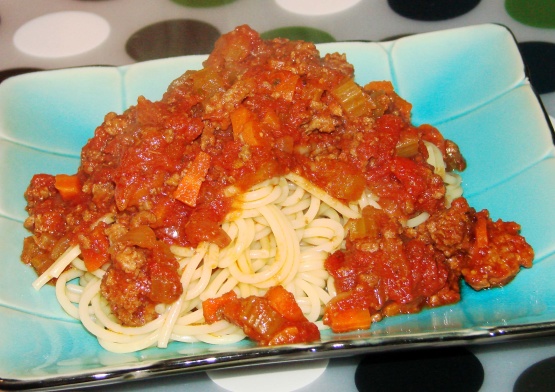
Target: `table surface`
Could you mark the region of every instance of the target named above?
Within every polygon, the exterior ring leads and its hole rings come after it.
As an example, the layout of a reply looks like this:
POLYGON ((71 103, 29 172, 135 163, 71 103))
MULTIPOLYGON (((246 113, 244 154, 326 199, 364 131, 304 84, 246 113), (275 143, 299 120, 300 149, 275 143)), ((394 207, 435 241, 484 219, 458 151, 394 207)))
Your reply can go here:
MULTIPOLYGON (((0 0, 0 82, 11 76, 31 71, 91 65, 122 65, 157 58, 210 52, 215 38, 241 24, 247 24, 268 36, 277 34, 296 39, 309 39, 319 42, 350 40, 380 41, 411 34, 484 23, 500 23, 511 29, 517 40, 529 69, 532 84, 540 95, 549 116, 555 116, 555 2, 551 0, 485 0, 479 1, 379 0, 262 0, 106 0, 102 1, 50 0, 0 0)), ((454 355, 471 359, 463 364, 468 367, 468 380, 448 390, 477 391, 521 391, 555 390, 555 337, 544 337, 509 343, 448 349, 438 354, 420 351, 411 356, 412 362, 404 362, 402 366, 413 366, 421 373, 434 372, 428 366, 441 367, 449 364, 454 355), (471 373, 483 370, 483 379, 471 373), (433 357, 435 361, 429 362, 423 360, 433 357)), ((381 390, 376 383, 355 383, 355 372, 372 372, 368 356, 331 359, 328 364, 318 363, 322 374, 312 371, 304 375, 316 378, 298 391, 338 390, 347 391, 368 391, 381 390)), ((167 390, 189 390, 220 391, 225 390, 213 381, 214 373, 197 373, 109 386, 101 389, 151 391, 163 387, 167 390)), ((282 367, 269 369, 284 379, 292 368, 282 367)), ((402 358, 409 360, 405 352, 389 358, 393 367, 402 358)), ((248 390, 250 378, 247 374, 241 390, 248 390)), ((266 385, 267 392, 283 389, 266 385)), ((415 390, 420 390, 416 380, 412 385, 415 390)), ((427 390, 444 390, 440 385, 427 390)), ((385 390, 395 390, 392 384, 385 390)))

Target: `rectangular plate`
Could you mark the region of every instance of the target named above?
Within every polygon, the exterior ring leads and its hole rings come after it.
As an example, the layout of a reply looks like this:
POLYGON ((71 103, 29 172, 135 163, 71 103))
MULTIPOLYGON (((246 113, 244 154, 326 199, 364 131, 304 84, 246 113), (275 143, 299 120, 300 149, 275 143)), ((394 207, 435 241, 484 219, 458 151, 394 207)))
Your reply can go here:
POLYGON ((524 271, 505 288, 476 292, 463 284, 461 303, 455 305, 426 310, 418 314, 391 317, 373 325, 371 330, 338 335, 326 331, 318 343, 264 348, 247 341, 228 346, 213 346, 201 343, 171 343, 167 349, 151 348, 134 354, 115 354, 104 351, 87 331, 63 312, 56 302, 53 287, 46 287, 36 293, 31 286, 36 274, 19 260, 23 239, 27 234, 21 225, 26 216, 23 194, 34 173, 75 173, 79 164, 80 150, 109 111, 121 112, 142 95, 153 100, 160 99, 170 81, 189 69, 199 69, 205 56, 172 58, 120 67, 91 67, 33 73, 9 79, 0 84, 0 247, 2 271, 0 275, 0 387, 10 389, 46 387, 65 388, 77 384, 97 385, 153 376, 252 364, 344 356, 368 352, 446 344, 481 343, 555 332, 555 232, 552 227, 555 217, 555 165, 552 126, 526 76, 523 63, 512 34, 502 26, 488 24, 411 36, 384 43, 350 42, 318 45, 322 53, 343 52, 355 67, 357 83, 362 84, 374 80, 392 80, 398 93, 413 104, 414 124, 430 123, 459 145, 468 162, 468 168, 463 174, 464 194, 475 209, 487 208, 494 219, 513 220, 522 224, 522 233, 536 250, 535 267, 524 271))

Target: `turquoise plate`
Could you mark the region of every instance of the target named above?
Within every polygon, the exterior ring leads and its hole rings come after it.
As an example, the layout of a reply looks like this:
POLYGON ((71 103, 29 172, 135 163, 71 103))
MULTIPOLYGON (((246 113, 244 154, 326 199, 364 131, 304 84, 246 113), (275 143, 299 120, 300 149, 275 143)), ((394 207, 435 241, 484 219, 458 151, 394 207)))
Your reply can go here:
POLYGON ((416 124, 431 123, 459 145, 468 162, 468 168, 463 174, 465 193, 471 205, 478 209, 488 208, 494 219, 514 220, 522 224, 522 233, 536 250, 535 265, 504 288, 478 292, 464 286, 460 304, 423 311, 419 314, 391 317, 373 325, 371 330, 338 335, 326 332, 318 343, 263 348, 246 341, 229 346, 171 343, 167 349, 152 348, 134 354, 115 354, 104 351, 93 337, 59 308, 51 286, 37 292, 30 286, 36 274, 19 260, 23 237, 27 235, 21 224, 26 217, 23 193, 34 173, 74 173, 78 167, 80 150, 109 111, 121 112, 142 95, 154 100, 161 97, 167 85, 186 70, 200 68, 204 56, 173 58, 119 67, 92 67, 41 72, 10 78, 0 85, 0 248, 2 270, 0 280, 0 389, 61 388, 117 382, 138 378, 252 364, 333 357, 395 349, 455 344, 494 342, 555 332, 555 198, 555 164, 552 128, 537 96, 531 87, 514 38, 505 27, 488 24, 411 36, 385 43, 350 42, 319 45, 322 52, 343 52, 355 66, 357 81, 362 84, 372 80, 392 80, 399 94, 414 104, 413 120, 416 124))

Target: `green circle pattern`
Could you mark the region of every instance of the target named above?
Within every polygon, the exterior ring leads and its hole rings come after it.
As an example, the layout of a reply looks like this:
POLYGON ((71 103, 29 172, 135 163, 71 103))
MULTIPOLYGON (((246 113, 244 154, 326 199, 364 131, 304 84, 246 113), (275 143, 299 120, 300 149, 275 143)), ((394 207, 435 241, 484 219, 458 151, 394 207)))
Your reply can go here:
POLYGON ((223 6, 233 2, 237 0, 172 0, 173 2, 183 6, 197 8, 206 8, 223 6))
POLYGON ((335 42, 336 40, 332 35, 324 31, 317 29, 308 27, 296 26, 287 27, 279 28, 267 31, 261 34, 261 37, 265 39, 284 38, 292 40, 298 40, 309 41, 315 43, 320 43, 335 42))
POLYGON ((555 28, 555 1, 551 0, 505 0, 505 8, 510 16, 516 20, 526 25, 542 28, 555 28))

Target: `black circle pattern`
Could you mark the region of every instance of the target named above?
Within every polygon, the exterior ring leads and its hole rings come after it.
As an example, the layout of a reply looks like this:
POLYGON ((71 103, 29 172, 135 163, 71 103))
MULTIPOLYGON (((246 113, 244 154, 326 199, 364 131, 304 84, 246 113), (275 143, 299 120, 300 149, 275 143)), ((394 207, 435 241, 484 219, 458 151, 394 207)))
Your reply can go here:
POLYGON ((519 48, 528 71, 530 80, 534 88, 538 94, 542 94, 555 92, 555 43, 537 41, 521 42, 519 48))
POLYGON ((434 349, 380 353, 366 356, 360 363, 355 371, 355 384, 359 392, 404 392, 408 391, 415 392, 474 392, 479 390, 484 380, 484 370, 478 358, 469 351, 463 348, 446 348, 442 349, 434 349))
POLYGON ((513 392, 550 392, 555 391, 555 379, 553 376, 555 373, 555 357, 551 357, 543 360, 531 366, 520 375, 514 385, 513 392))
POLYGON ((470 11, 480 3, 480 0, 398 0, 388 0, 389 7, 399 14, 407 18, 423 21, 439 21, 454 18, 462 15, 470 11))
POLYGON ((134 60, 143 61, 162 58, 175 57, 184 55, 207 54, 211 52, 215 42, 221 34, 217 28, 212 25, 202 21, 185 19, 177 19, 173 20, 168 20, 149 25, 134 33, 128 40, 126 44, 126 51, 134 60))

